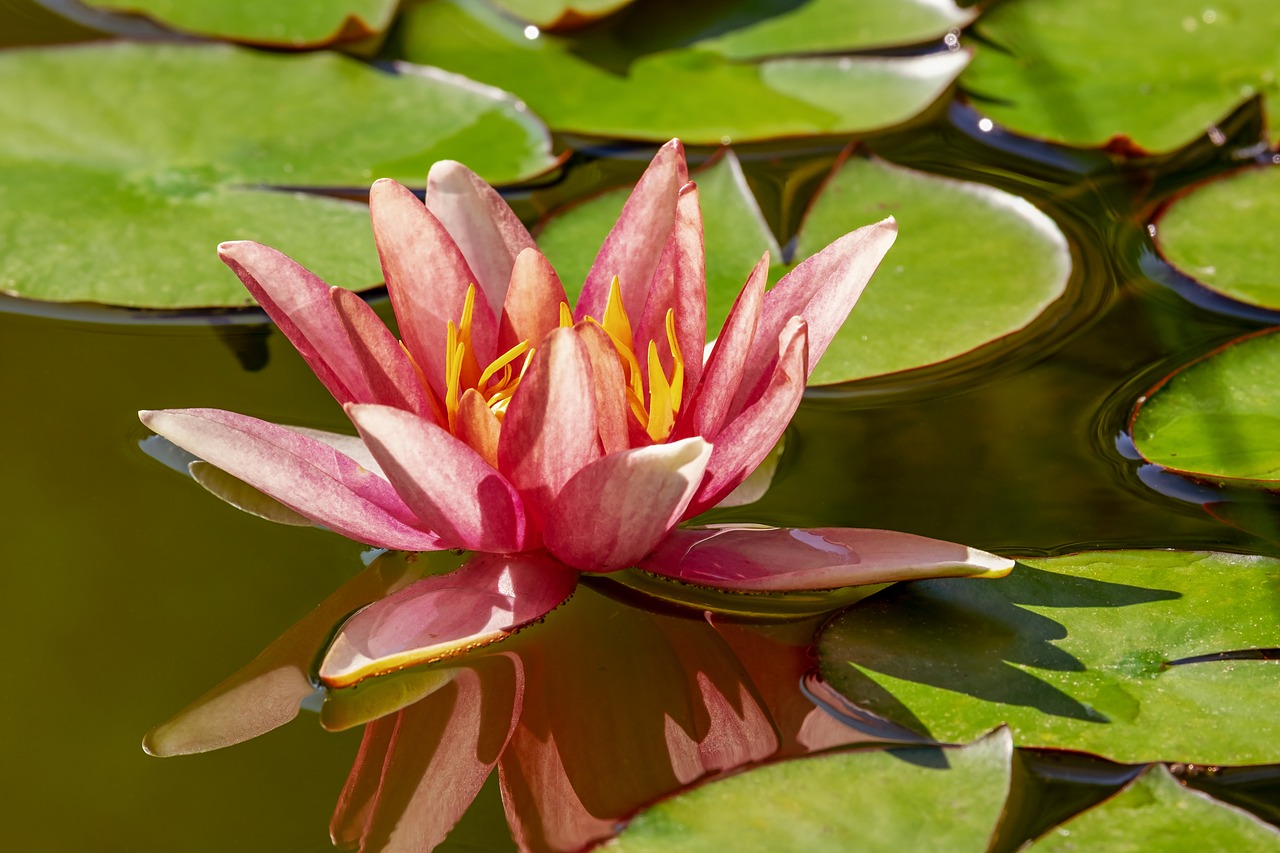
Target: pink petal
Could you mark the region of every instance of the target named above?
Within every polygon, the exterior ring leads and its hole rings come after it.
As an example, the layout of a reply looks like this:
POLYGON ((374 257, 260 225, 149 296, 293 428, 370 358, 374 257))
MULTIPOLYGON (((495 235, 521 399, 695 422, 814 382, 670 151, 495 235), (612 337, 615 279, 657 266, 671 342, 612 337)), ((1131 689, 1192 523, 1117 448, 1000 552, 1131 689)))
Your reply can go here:
POLYGON ((676 426, 679 434, 702 435, 713 442, 723 426, 726 416, 743 378, 743 368, 755 337, 768 276, 769 256, 766 252, 751 273, 734 303, 704 369, 701 382, 687 413, 676 426))
POLYGON ((544 338, 508 406, 499 442, 498 455, 500 468, 524 499, 526 508, 541 523, 565 483, 583 467, 601 455, 596 407, 587 347, 574 329, 555 329, 544 338))
POLYGON ((341 288, 333 288, 329 293, 337 316, 350 341, 358 368, 369 390, 367 397, 350 402, 383 404, 410 411, 427 418, 434 418, 434 409, 412 363, 399 342, 369 305, 356 294, 341 288))
POLYGON ((591 367, 600 439, 603 451, 607 454, 627 449, 631 446, 629 435, 630 410, 626 399, 624 371, 618 351, 606 332, 597 324, 584 321, 575 327, 586 348, 591 367))
POLYGON ((497 469, 497 450, 501 429, 501 424, 480 393, 473 388, 469 388, 461 396, 454 429, 458 438, 476 451, 487 464, 497 469))
POLYGON ((140 412, 143 423, 175 444, 268 495, 315 522, 356 541, 399 550, 435 550, 442 547, 441 540, 423 526, 386 480, 321 441, 286 428, 240 414, 211 409, 189 409, 140 412))
POLYGON ((806 372, 806 329, 803 319, 791 318, 777 343, 778 352, 772 373, 752 397, 753 402, 715 436, 715 445, 706 476, 686 514, 687 518, 718 504, 752 473, 764 460, 783 434, 803 395, 806 372))
MULTIPOLYGON (((448 321, 459 324, 469 284, 476 283, 476 278, 449 232, 408 189, 389 179, 380 179, 370 190, 370 205, 375 240, 402 338, 439 399, 443 399, 448 321)), ((496 343, 496 321, 487 300, 476 299, 471 337, 482 367, 494 358, 496 343)))
POLYGON ((536 346, 548 332, 559 327, 560 306, 568 302, 562 283, 546 258, 535 249, 526 249, 517 256, 506 293, 501 317, 498 348, 502 353, 525 340, 536 346))
POLYGON ((712 451, 711 445, 696 436, 669 444, 661 444, 609 454, 585 467, 565 485, 544 527, 544 540, 550 552, 568 564, 585 571, 605 571, 632 565, 649 553, 677 523, 701 481, 712 451))
MULTIPOLYGON (((672 308, 677 342, 684 364, 684 373, 682 403, 688 403, 693 396, 702 372, 702 353, 705 346, 706 326, 706 276, 703 225, 696 186, 690 182, 680 189, 674 223, 655 273, 636 337, 636 353, 647 353, 650 340, 656 341, 660 360, 669 376, 672 364, 667 338, 666 313, 672 308)), ((647 360, 641 366, 647 377, 647 360)))
POLYGON ((219 256, 241 280, 254 298, 301 355, 319 379, 340 403, 368 397, 370 392, 350 342, 330 301, 330 286, 278 250, 250 241, 223 242, 218 248, 219 256))
POLYGON ((502 553, 516 552, 524 546, 525 516, 520 497, 510 483, 469 446, 432 422, 406 411, 385 406, 349 405, 346 410, 396 491, 419 518, 451 547, 502 553))
POLYGON ((577 574, 549 557, 526 554, 505 556, 480 553, 455 572, 428 577, 360 611, 342 627, 320 666, 320 678, 330 687, 347 687, 369 676, 454 656, 506 637, 554 609, 572 593, 577 581, 577 574))
POLYGON ((863 227, 838 239, 788 273, 765 297, 757 334, 745 364, 743 384, 739 387, 730 416, 749 405, 747 397, 773 357, 772 344, 791 317, 801 316, 809 325, 809 360, 805 381, 856 303, 864 288, 896 237, 897 224, 890 218, 876 224, 863 227))
POLYGON ((523 674, 517 659, 501 656, 484 662, 482 670, 463 669, 450 685, 390 718, 370 724, 330 827, 335 843, 351 845, 358 842, 362 850, 430 850, 442 842, 473 801, 507 743, 519 713, 523 687, 523 674))
POLYGON ((1000 577, 1010 572, 1014 561, 962 545, 891 531, 847 528, 698 528, 675 530, 640 566, 644 570, 690 583, 732 590, 765 591, 813 590, 939 577, 1000 577))
POLYGON ((678 140, 672 140, 660 149, 632 192, 618 220, 606 238, 587 277, 574 318, 580 320, 589 315, 602 320, 613 276, 619 277, 623 305, 633 322, 640 320, 650 283, 673 225, 678 191, 687 179, 683 148, 678 140))
POLYGON ((146 735, 143 746, 150 755, 169 756, 203 752, 243 742, 287 723, 298 715, 300 702, 315 692, 308 676, 316 656, 331 633, 334 625, 356 607, 361 607, 405 583, 405 562, 384 557, 355 576, 269 645, 253 661, 146 735))
POLYGON ((494 315, 501 311, 514 262, 521 252, 536 245, 527 230, 498 192, 472 171, 458 162, 446 160, 433 163, 427 179, 426 206, 453 238, 469 267, 473 271, 494 315))

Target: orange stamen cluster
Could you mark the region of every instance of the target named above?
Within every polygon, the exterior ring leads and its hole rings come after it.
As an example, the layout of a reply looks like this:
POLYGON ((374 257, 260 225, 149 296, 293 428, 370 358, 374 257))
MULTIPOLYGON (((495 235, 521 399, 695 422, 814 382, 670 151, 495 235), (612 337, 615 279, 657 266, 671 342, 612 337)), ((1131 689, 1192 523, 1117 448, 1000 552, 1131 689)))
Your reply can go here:
POLYGON ((511 398, 531 360, 534 350, 528 341, 523 341, 506 351, 482 370, 477 361, 471 338, 472 325, 476 295, 476 285, 470 284, 466 293, 462 315, 458 324, 448 321, 445 375, 446 384, 445 407, 450 430, 455 431, 461 396, 467 389, 474 389, 481 395, 489 409, 501 421, 511 398), (517 369, 515 364, 523 356, 517 369))

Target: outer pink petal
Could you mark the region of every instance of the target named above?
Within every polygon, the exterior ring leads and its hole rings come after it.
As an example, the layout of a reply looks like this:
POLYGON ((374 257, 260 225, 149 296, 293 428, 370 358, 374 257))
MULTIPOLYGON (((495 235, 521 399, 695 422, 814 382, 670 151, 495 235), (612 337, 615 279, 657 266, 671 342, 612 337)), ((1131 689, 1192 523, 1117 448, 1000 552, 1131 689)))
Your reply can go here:
POLYGON ((278 250, 250 241, 223 242, 218 248, 219 256, 241 280, 252 295, 294 346, 325 386, 340 403, 367 398, 370 393, 351 344, 330 301, 330 286, 278 250))
POLYGON ((477 282, 495 316, 501 311, 513 265, 521 251, 535 246, 534 241, 522 223, 496 190, 461 163, 445 160, 434 163, 429 171, 426 195, 426 206, 453 238, 470 268, 478 278, 477 282))
POLYGON ((766 296, 755 341, 744 365, 744 380, 737 392, 730 417, 749 405, 748 397, 773 358, 772 344, 792 316, 801 316, 809 325, 809 362, 806 379, 849 314, 878 265, 896 238, 897 224, 890 218, 879 223, 861 228, 835 241, 817 254, 807 259, 785 276, 766 296))
POLYGON ((439 845, 473 801, 505 746, 518 717, 523 690, 523 675, 519 660, 502 656, 485 662, 481 671, 465 669, 446 687, 391 718, 370 725, 330 827, 335 843, 359 843, 363 850, 423 851, 439 845))
POLYGON ((413 412, 423 417, 433 418, 433 407, 413 365, 400 343, 368 304, 356 294, 341 288, 332 288, 330 294, 337 316, 351 343, 359 370, 369 389, 368 398, 354 399, 350 402, 383 404, 413 412))
MULTIPOLYGON (((687 404, 695 393, 702 371, 702 358, 706 334, 706 274, 703 226, 696 185, 688 183, 680 190, 673 226, 654 277, 636 337, 636 353, 647 353, 649 342, 655 340, 662 365, 669 372, 671 368, 666 326, 666 312, 673 308, 676 338, 684 363, 684 387, 682 402, 687 404)), ((641 360, 641 366, 647 379, 647 361, 641 360)))
POLYGON ((544 528, 544 540, 548 549, 557 557, 575 568, 590 571, 605 571, 633 565, 650 552, 678 522, 702 478, 713 449, 705 440, 695 437, 668 444, 661 444, 610 454, 585 467, 567 483, 556 502, 544 528))
MULTIPOLYGON (((468 285, 477 280, 449 232, 408 189, 389 179, 380 179, 370 190, 370 206, 375 240, 402 338, 439 399, 443 397, 448 322, 460 323, 468 285)), ((496 321, 487 300, 476 299, 471 338, 483 365, 493 358, 496 341, 496 321)))
POLYGON ((455 572, 428 577, 360 611, 342 627, 320 666, 319 676, 330 687, 347 687, 367 677, 461 654, 476 647, 501 640, 522 627, 543 617, 566 599, 576 586, 577 574, 549 557, 525 554, 507 556, 479 554, 455 572))
POLYGON ((678 140, 673 140, 661 148, 635 187, 618 220, 607 237, 588 275, 574 317, 579 320, 589 315, 602 320, 613 276, 619 277, 623 304, 633 323, 641 318, 650 284, 673 224, 678 191, 687 179, 683 148, 678 140))
POLYGON ((777 591, 823 589, 939 577, 999 577, 1011 571, 1014 561, 962 545, 891 531, 847 528, 729 528, 676 529, 640 566, 647 571, 684 581, 728 590, 777 591))
POLYGON ((680 434, 701 435, 713 442, 724 424, 725 418, 741 383, 743 368, 755 337, 768 276, 769 256, 766 252, 751 273, 732 307, 703 372, 701 384, 676 430, 680 434))
POLYGON ((543 339, 507 409, 499 442, 498 457, 500 468, 524 498, 526 509, 541 523, 565 483, 581 469, 601 455, 591 369, 586 348, 575 329, 555 329, 543 339))
POLYGON ((393 486, 418 517, 452 547, 506 554, 523 549, 525 537, 525 515, 520 497, 512 485, 472 448, 432 422, 407 411, 386 406, 350 405, 346 410, 393 486))
POLYGON ((287 428, 239 414, 211 409, 141 411, 140 418, 147 426, 180 447, 276 499, 293 510, 348 538, 382 547, 405 550, 435 550, 442 547, 441 540, 422 525, 385 479, 320 441, 287 428))
POLYGON ((686 517, 699 513, 719 503, 753 472, 768 455, 784 432, 803 395, 806 372, 806 329, 803 320, 791 318, 777 343, 778 353, 773 371, 756 395, 752 395, 752 404, 715 436, 715 448, 708 466, 707 474, 687 512, 686 517))
POLYGON ((526 249, 518 255, 512 268, 501 316, 498 348, 502 353, 525 340, 536 346, 548 332, 559 327, 560 306, 568 302, 562 283, 546 258, 535 249, 526 249))

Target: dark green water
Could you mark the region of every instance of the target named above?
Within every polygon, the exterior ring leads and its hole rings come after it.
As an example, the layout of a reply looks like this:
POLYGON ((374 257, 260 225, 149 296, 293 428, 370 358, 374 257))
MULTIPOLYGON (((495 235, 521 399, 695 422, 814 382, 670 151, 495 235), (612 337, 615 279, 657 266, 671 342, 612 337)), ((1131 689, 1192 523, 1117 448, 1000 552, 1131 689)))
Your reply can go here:
MULTIPOLYGON (((136 409, 214 405, 281 422, 344 430, 347 421, 282 337, 235 317, 152 321, 90 310, 36 309, 8 301, 0 307, 0 346, 6 407, 0 430, 6 468, 0 590, 10 612, 8 669, 0 718, 6 848, 21 850, 328 850, 327 821, 358 743, 358 733, 325 734, 311 715, 247 744, 197 757, 157 761, 142 754, 142 734, 241 665, 360 567, 360 547, 322 531, 274 526, 229 508, 140 453, 136 409)), ((989 183, 1027 197, 1055 218, 1070 239, 1076 268, 1066 300, 1026 331, 943 367, 810 394, 795 420, 776 486, 759 505, 714 516, 775 524, 881 527, 937 537, 1017 556, 1102 547, 1179 547, 1280 554, 1273 527, 1260 536, 1223 523, 1199 507, 1148 489, 1115 445, 1136 397, 1175 367, 1269 319, 1228 316, 1196 305, 1165 284, 1175 277, 1143 256, 1145 219, 1166 193, 1230 165, 1229 149, 1208 145, 1164 161, 1122 167, 1105 155, 1084 155, 983 137, 967 109, 940 110, 915 128, 868 141, 876 153, 909 166, 989 183)), ((742 150, 743 163, 775 229, 787 239, 839 144, 742 150)), ((513 197, 526 216, 637 174, 647 155, 606 148, 572 162, 564 184, 513 197)), ((507 834, 493 781, 448 843, 450 849, 493 849, 507 834)), ((14 41, 45 39, 49 22, 34 11, 14 41)), ((1274 784, 1243 778, 1236 786, 1274 800, 1274 784)), ((1235 131, 1246 136, 1256 117, 1246 111, 1235 131)))

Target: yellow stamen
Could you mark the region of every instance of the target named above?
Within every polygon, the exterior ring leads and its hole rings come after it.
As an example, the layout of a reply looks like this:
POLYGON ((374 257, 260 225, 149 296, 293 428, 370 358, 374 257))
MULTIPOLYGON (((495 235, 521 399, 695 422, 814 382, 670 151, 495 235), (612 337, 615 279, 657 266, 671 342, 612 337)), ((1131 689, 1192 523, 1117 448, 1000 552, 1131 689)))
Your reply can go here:
POLYGON ((666 315, 666 327, 668 343, 673 362, 673 373, 669 384, 672 401, 672 411, 678 413, 682 397, 684 373, 684 363, 676 336, 674 313, 673 309, 669 309, 666 315))
POLYGON ((494 387, 502 387, 510 377, 510 364, 531 347, 528 341, 522 341, 492 362, 482 373, 476 385, 477 390, 483 395, 488 384, 495 374, 500 370, 504 371, 503 377, 496 383, 494 387))
POLYGON ((673 425, 674 408, 672 398, 672 390, 663 371, 655 341, 650 341, 648 353, 648 369, 650 396, 649 416, 646 430, 653 440, 661 441, 669 435, 673 425))
POLYGON ((559 313, 559 323, 561 328, 571 328, 574 324, 572 312, 567 303, 561 302, 559 313))
POLYGON ((615 275, 612 280, 603 319, 601 325, 618 344, 634 354, 634 347, 631 324, 621 298, 619 278, 615 275))

